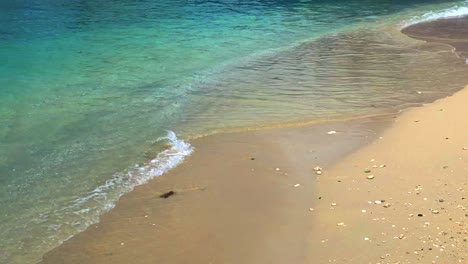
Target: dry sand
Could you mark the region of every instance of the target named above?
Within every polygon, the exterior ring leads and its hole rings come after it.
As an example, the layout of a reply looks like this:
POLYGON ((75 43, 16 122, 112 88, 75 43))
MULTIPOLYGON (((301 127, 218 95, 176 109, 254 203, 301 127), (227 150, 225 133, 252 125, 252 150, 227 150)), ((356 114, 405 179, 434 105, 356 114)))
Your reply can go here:
POLYGON ((313 215, 314 226, 311 233, 311 257, 309 263, 325 263, 332 261, 351 263, 468 263, 468 225, 466 221, 468 214, 468 130, 467 114, 468 110, 468 90, 465 89, 453 96, 423 107, 409 110, 397 118, 392 126, 381 135, 382 138, 354 153, 328 170, 316 183, 316 191, 322 198, 316 205, 313 215), (368 179, 371 174, 374 178, 368 179))
MULTIPOLYGON (((468 88, 452 96, 422 107, 410 109, 395 117, 372 118, 310 126, 216 135, 193 141, 196 153, 179 167, 124 196, 113 211, 103 216, 100 223, 91 227, 45 255, 42 263, 311 263, 468 263, 467 223, 468 193, 468 88), (171 189, 177 193, 166 199, 158 197, 171 189), (321 176, 314 171, 315 166, 322 166, 321 176)), ((460 47, 465 47, 464 41, 456 40, 460 47)))

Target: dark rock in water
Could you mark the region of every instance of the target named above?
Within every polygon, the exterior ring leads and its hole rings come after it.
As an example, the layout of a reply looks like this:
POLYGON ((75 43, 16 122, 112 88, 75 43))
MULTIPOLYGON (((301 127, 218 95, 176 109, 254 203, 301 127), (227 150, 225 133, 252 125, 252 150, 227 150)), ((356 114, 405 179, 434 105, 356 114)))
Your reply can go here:
POLYGON ((159 196, 161 198, 167 199, 168 198, 173 195, 175 195, 175 192, 174 191, 171 191, 167 192, 159 196))

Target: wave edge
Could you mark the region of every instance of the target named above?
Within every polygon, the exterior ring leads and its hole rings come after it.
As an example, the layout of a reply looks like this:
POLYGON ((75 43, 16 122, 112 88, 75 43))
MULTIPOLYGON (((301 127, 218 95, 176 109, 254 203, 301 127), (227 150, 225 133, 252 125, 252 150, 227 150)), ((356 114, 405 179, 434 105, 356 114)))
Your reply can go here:
POLYGON ((68 203, 68 205, 52 212, 41 215, 41 222, 47 222, 48 227, 49 237, 57 246, 80 232, 84 231, 88 227, 99 222, 100 216, 114 208, 119 198, 133 190, 137 186, 142 185, 154 178, 162 175, 182 163, 184 159, 193 153, 194 149, 192 145, 178 138, 176 134, 172 131, 167 131, 167 135, 158 139, 157 141, 167 141, 170 147, 159 153, 155 158, 143 165, 136 164, 124 172, 115 173, 113 177, 86 194, 68 203), (49 223, 51 219, 54 219, 53 223, 49 223))
POLYGON ((431 11, 419 16, 412 17, 411 19, 403 21, 400 26, 400 29, 403 29, 415 24, 432 21, 440 19, 444 19, 462 17, 468 15, 468 0, 462 5, 457 5, 453 7, 444 9, 439 11, 431 11))

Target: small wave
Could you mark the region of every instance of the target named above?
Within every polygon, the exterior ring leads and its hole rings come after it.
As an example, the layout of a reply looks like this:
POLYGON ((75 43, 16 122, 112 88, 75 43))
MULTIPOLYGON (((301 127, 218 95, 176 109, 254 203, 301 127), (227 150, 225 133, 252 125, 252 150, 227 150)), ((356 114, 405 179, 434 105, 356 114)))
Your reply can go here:
POLYGON ((193 152, 193 148, 190 144, 178 139, 174 132, 168 131, 167 136, 157 139, 160 141, 169 143, 170 147, 158 154, 156 158, 143 165, 136 165, 124 172, 118 173, 104 183, 88 193, 70 202, 67 206, 48 214, 43 214, 43 220, 48 220, 50 238, 54 237, 57 243, 68 239, 77 233, 82 231, 89 226, 98 222, 100 215, 114 208, 117 201, 121 196, 133 190, 136 186, 144 184, 150 180, 174 168, 193 152), (50 223, 51 218, 55 220, 54 223, 50 223))
POLYGON ((438 11, 432 11, 428 12, 423 15, 414 17, 406 21, 403 21, 401 25, 401 29, 403 29, 411 25, 412 25, 423 22, 431 21, 444 18, 451 18, 460 17, 468 15, 468 2, 467 0, 464 4, 455 6, 453 7, 438 11))

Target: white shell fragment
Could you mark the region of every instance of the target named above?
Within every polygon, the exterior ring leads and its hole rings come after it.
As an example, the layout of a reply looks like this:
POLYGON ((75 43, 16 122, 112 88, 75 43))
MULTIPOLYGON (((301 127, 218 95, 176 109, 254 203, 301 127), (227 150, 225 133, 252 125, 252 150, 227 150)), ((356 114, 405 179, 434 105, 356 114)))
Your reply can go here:
POLYGON ((321 175, 322 173, 322 168, 318 166, 317 165, 314 169, 314 170, 317 175, 321 175))

